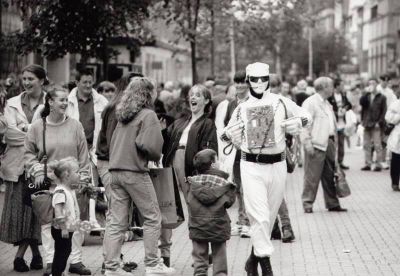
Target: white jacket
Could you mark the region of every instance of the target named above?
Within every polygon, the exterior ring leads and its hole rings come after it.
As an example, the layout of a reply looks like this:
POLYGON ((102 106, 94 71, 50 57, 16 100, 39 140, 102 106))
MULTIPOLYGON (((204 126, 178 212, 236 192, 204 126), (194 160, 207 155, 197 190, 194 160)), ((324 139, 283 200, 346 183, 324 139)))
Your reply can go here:
POLYGON ((394 124, 395 126, 391 133, 390 134, 387 141, 387 148, 392 152, 397 153, 395 154, 400 154, 400 99, 398 99, 389 106, 389 108, 386 113, 385 118, 386 122, 390 124, 394 124))
MULTIPOLYGON (((92 94, 94 105, 95 126, 94 131, 93 141, 93 145, 89 152, 89 158, 97 165, 96 149, 97 141, 100 130, 101 130, 102 120, 101 114, 108 103, 108 100, 103 96, 99 94, 96 90, 92 89, 92 94)), ((75 119, 79 121, 79 112, 77 94, 77 88, 74 88, 70 93, 68 97, 68 106, 67 113, 70 117, 75 119)))

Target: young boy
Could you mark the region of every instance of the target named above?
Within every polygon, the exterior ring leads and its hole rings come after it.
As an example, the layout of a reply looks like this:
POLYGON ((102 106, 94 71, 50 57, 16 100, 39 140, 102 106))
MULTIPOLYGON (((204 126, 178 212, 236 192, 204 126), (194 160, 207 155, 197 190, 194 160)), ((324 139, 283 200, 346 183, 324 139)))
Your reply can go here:
POLYGON ((189 236, 193 244, 193 249, 192 254, 194 261, 194 275, 207 275, 209 261, 208 257, 209 247, 209 243, 211 243, 213 266, 213 275, 228 275, 227 268, 226 242, 230 237, 231 230, 229 217, 226 209, 233 205, 235 198, 235 185, 227 180, 228 174, 220 170, 217 160, 217 154, 214 150, 206 149, 196 153, 193 162, 198 175, 188 178, 190 188, 188 196, 189 220, 189 236))

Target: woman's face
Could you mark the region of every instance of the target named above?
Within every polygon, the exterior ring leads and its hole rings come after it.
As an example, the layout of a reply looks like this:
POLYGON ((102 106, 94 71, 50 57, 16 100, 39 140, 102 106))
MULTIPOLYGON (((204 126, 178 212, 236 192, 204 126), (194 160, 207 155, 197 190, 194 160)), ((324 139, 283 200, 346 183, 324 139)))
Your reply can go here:
POLYGON ((112 87, 105 87, 103 90, 102 96, 103 95, 108 101, 112 101, 111 100, 113 97, 115 93, 115 89, 112 87))
POLYGON ((210 100, 205 98, 203 93, 198 89, 191 89, 189 93, 189 103, 192 114, 197 114, 200 112, 204 112, 205 107, 208 103, 209 101, 210 100))
POLYGON ((49 104, 51 108, 51 112, 52 112, 55 114, 60 114, 64 115, 68 106, 68 93, 64 91, 57 91, 55 96, 54 99, 50 99, 49 102, 49 104))
POLYGON ((42 86, 44 81, 39 79, 36 75, 30 72, 26 71, 24 71, 22 75, 22 81, 24 89, 28 94, 32 94, 36 92, 38 92, 42 90, 42 86))

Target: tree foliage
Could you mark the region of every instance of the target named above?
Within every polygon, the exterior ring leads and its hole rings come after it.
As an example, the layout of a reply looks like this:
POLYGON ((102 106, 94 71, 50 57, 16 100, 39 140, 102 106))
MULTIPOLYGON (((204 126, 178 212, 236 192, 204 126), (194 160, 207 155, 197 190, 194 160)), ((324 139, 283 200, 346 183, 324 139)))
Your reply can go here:
MULTIPOLYGON (((99 57, 104 58, 104 53, 107 49, 107 40, 112 37, 119 36, 134 38, 141 38, 141 24, 144 18, 148 15, 147 8, 151 0, 40 0, 7 0, 8 4, 16 5, 20 8, 24 26, 23 30, 11 34, 16 41, 16 47, 20 53, 25 54, 32 52, 38 52, 50 59, 54 59, 62 57, 68 53, 78 53, 85 57, 99 57)), ((109 52, 108 55, 116 54, 114 52, 109 52)))

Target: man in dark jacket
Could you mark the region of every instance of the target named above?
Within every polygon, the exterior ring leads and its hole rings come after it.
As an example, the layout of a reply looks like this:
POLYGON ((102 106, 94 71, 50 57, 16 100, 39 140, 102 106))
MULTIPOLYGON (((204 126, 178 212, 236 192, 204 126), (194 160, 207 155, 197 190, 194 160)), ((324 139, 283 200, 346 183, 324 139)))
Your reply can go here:
POLYGON ((352 108, 352 106, 343 92, 343 82, 340 80, 335 80, 334 85, 334 94, 328 98, 329 103, 332 105, 335 115, 337 122, 338 147, 338 160, 339 164, 342 169, 349 169, 349 167, 343 164, 343 162, 345 151, 345 133, 344 133, 346 121, 345 120, 345 113, 352 108))
POLYGON ((194 275, 207 275, 208 267, 208 254, 209 248, 208 244, 211 243, 213 266, 213 275, 228 275, 226 248, 226 240, 230 240, 230 234, 231 230, 230 223, 230 219, 226 209, 232 206, 235 200, 235 185, 227 180, 228 174, 220 170, 217 161, 217 154, 214 150, 206 149, 197 153, 194 158, 193 162, 198 175, 188 178, 189 183, 191 184, 188 198, 189 218, 189 236, 193 244, 193 249, 192 254, 194 261, 194 275))
POLYGON ((378 81, 372 77, 369 81, 369 92, 365 93, 360 99, 360 104, 362 108, 361 113, 361 118, 364 129, 364 143, 365 161, 365 165, 361 170, 367 171, 371 170, 372 158, 372 148, 374 148, 376 155, 376 165, 373 171, 381 171, 382 153, 382 132, 385 125, 385 114, 387 109, 386 98, 385 96, 378 92, 377 87, 378 81))

